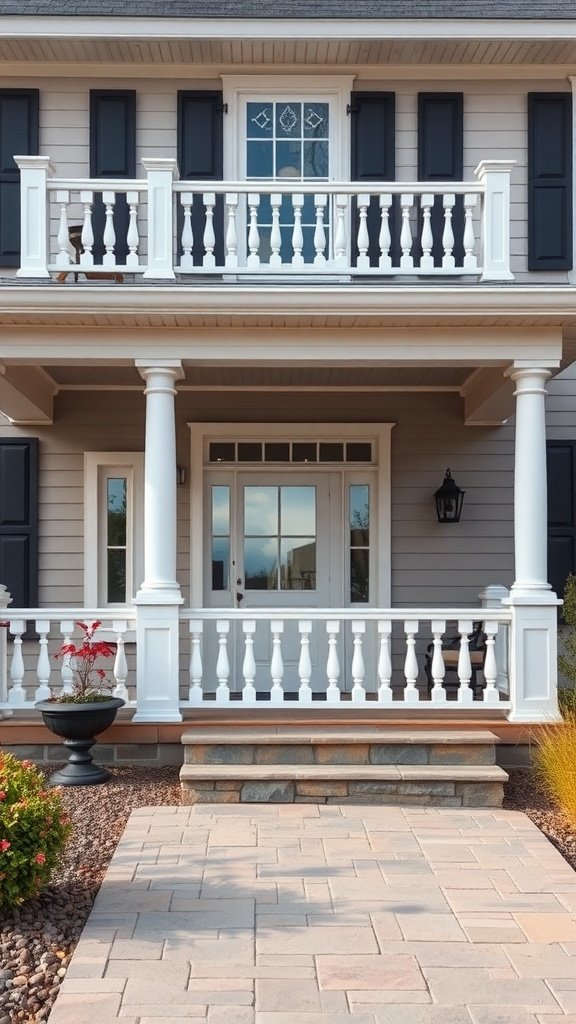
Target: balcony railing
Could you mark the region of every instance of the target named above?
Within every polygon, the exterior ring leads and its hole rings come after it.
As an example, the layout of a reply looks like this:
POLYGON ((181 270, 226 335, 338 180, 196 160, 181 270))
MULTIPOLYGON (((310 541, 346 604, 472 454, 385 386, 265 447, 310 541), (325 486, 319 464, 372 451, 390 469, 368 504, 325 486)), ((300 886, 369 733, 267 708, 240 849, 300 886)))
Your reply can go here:
MULTIPOLYGON (((180 677, 180 707, 245 708, 256 705, 293 708, 328 705, 332 707, 369 706, 382 708, 439 710, 448 704, 451 710, 475 708, 510 708, 509 630, 512 616, 509 608, 483 608, 467 609, 422 609, 258 611, 181 610, 180 647, 190 666, 180 677), (480 692, 475 695, 470 684, 473 674, 468 638, 476 621, 482 621, 486 640, 480 692), (448 688, 442 644, 446 636, 456 637, 457 664, 448 688), (428 645, 430 678, 425 672, 428 645)), ((71 689, 72 673, 69 657, 54 658, 60 647, 79 632, 76 622, 100 620, 105 638, 117 646, 112 670, 113 694, 140 708, 137 680, 136 610, 126 610, 113 617, 107 610, 67 609, 2 610, 3 620, 0 626, 0 710, 32 709, 34 702, 71 689)))
POLYGON ((144 159, 145 180, 55 178, 48 157, 19 156, 14 158, 21 170, 21 254, 20 277, 35 278, 76 271, 95 278, 113 275, 140 275, 146 279, 184 279, 215 274, 228 280, 247 275, 334 277, 472 277, 487 281, 510 281, 510 178, 513 161, 483 161, 476 169, 473 182, 273 182, 179 182, 174 159, 144 159))

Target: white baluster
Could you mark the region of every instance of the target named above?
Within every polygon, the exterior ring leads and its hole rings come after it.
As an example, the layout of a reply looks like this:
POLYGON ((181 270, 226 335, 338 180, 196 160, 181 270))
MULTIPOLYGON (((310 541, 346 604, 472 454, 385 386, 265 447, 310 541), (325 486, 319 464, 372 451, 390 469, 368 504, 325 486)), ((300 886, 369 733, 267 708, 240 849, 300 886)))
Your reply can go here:
POLYGON ((434 270, 434 261, 432 256, 433 236, 431 222, 431 211, 434 201, 434 194, 423 194, 421 198, 422 224, 421 246, 422 250, 422 254, 420 262, 421 269, 434 270))
POLYGON ((242 623, 243 630, 245 637, 245 651, 243 665, 244 687, 242 693, 242 702, 252 705, 256 704, 257 696, 255 686, 256 664, 254 654, 254 636, 256 629, 256 624, 255 620, 247 620, 242 623))
POLYGON ((363 621, 353 621, 351 626, 353 638, 353 643, 354 647, 351 670, 353 682, 351 697, 353 703, 364 703, 366 700, 366 692, 363 685, 365 676, 365 666, 363 654, 363 636, 366 630, 366 623, 363 621))
POLYGON ((431 629, 433 637, 433 653, 431 665, 431 673, 434 684, 430 696, 432 703, 437 704, 442 704, 446 703, 447 695, 444 687, 445 667, 442 651, 442 638, 446 628, 446 621, 436 620, 431 621, 431 629))
POLYGON ((38 701, 49 699, 52 695, 49 684, 50 681, 51 669, 48 651, 48 635, 50 628, 50 620, 36 620, 35 625, 35 629, 39 636, 39 648, 36 671, 38 682, 38 686, 35 692, 35 700, 38 701))
POLYGON ((468 706, 472 704, 474 695, 470 686, 470 682, 472 674, 472 669, 469 648, 469 640, 468 635, 472 632, 473 624, 471 620, 462 620, 458 622, 458 631, 460 635, 460 645, 458 661, 458 676, 460 681, 460 685, 458 691, 458 703, 468 706))
POLYGON ((273 646, 270 671, 273 685, 270 694, 270 701, 273 703, 282 703, 284 700, 284 692, 282 686, 282 682, 284 673, 284 669, 281 646, 281 639, 284 629, 284 625, 283 621, 271 621, 270 626, 273 642, 273 646))
POLYGON ((334 238, 334 262, 336 267, 348 268, 348 258, 347 249, 348 247, 346 225, 346 218, 348 207, 348 197, 345 195, 337 195, 335 199, 336 211, 336 224, 334 238))
POLYGON ((314 239, 314 246, 316 254, 314 260, 315 266, 325 266, 326 262, 325 250, 326 248, 326 233, 324 223, 325 210, 327 203, 327 194, 314 194, 314 201, 316 213, 314 239))
POLYGON ((304 266, 304 260, 302 252, 304 242, 302 228, 302 210, 304 203, 304 194, 292 194, 292 202, 294 217, 294 225, 292 235, 292 246, 293 250, 292 265, 297 266, 304 266))
POLYGON ((402 225, 401 228, 400 242, 402 253, 400 264, 401 270, 410 271, 413 269, 413 258, 411 254, 412 244, 412 235, 410 223, 410 214, 414 199, 413 194, 401 194, 402 225))
POLYGON ((391 245, 390 218, 390 210, 392 203, 392 195, 388 193, 380 194, 379 202, 381 211, 381 222, 379 238, 379 246, 380 250, 379 265, 380 269, 391 269, 392 263, 390 252, 391 245))
POLYGON ((26 694, 23 686, 24 672, 25 674, 24 663, 22 653, 22 635, 26 628, 26 623, 22 620, 12 620, 10 624, 10 632, 13 637, 13 651, 10 669, 10 675, 12 683, 8 696, 8 701, 11 705, 18 706, 24 706, 26 702, 26 694))
POLYGON ((194 265, 192 252, 194 241, 191 214, 193 199, 193 194, 190 192, 181 192, 180 199, 183 211, 183 221, 181 238, 182 256, 181 254, 180 266, 182 270, 192 270, 194 265))
POLYGON ((94 265, 94 257, 92 252, 94 241, 94 237, 92 223, 92 208, 94 196, 93 191, 86 191, 82 190, 80 193, 80 199, 84 207, 82 232, 81 233, 81 239, 83 251, 80 255, 80 264, 85 267, 94 265))
POLYGON ((247 267, 254 269, 259 269, 260 265, 260 258, 259 254, 260 242, 260 237, 258 227, 258 211, 260 203, 260 194, 248 193, 249 218, 250 220, 248 234, 248 242, 249 254, 247 258, 247 267))
POLYGON ((371 266, 368 255, 369 241, 369 236, 367 224, 367 212, 370 201, 370 196, 366 194, 359 194, 357 198, 359 217, 359 222, 357 240, 358 255, 357 260, 357 267, 361 269, 367 269, 371 266))
POLYGON ((312 691, 310 684, 312 669, 309 646, 312 627, 312 622, 308 620, 300 620, 298 626, 301 639, 301 645, 298 672, 300 680, 300 684, 298 698, 300 704, 308 705, 312 703, 312 691))
POLYGON ((475 245, 475 236, 473 218, 474 210, 477 204, 478 198, 477 194, 465 194, 464 199, 465 220, 464 229, 463 242, 465 255, 463 265, 465 269, 476 273, 478 269, 477 259, 474 253, 475 245))
POLYGON ((380 635, 380 649, 378 663, 378 675, 380 682, 378 693, 378 702, 387 706, 393 705, 393 693, 391 685, 392 667, 390 649, 390 641, 392 626, 390 620, 380 620, 378 623, 378 631, 380 635))
POLYGON ((60 205, 60 209, 59 228, 57 238, 59 251, 56 258, 56 264, 60 267, 69 267, 72 261, 69 250, 69 231, 67 211, 67 207, 70 200, 70 195, 69 191, 61 190, 56 191, 56 200, 60 205))
POLYGON ((442 260, 442 267, 446 269, 455 269, 455 259, 453 255, 454 241, 454 237, 452 219, 452 211, 455 204, 455 196, 452 194, 447 194, 443 196, 444 216, 444 227, 442 239, 444 254, 442 260))
POLYGON ((129 209, 129 222, 126 241, 128 246, 128 252, 125 264, 129 267, 139 267, 138 249, 139 241, 139 235, 137 223, 137 215, 139 199, 139 193, 136 191, 127 191, 126 198, 129 209))
POLYGON ((237 226, 236 222, 238 206, 238 193, 227 193, 225 197, 225 201, 228 211, 226 241, 226 254, 225 263, 226 267, 235 268, 238 266, 238 256, 237 252, 238 246, 237 226))
MULTIPOLYGON (((61 659, 61 666, 62 694, 69 694, 73 692, 73 672, 71 664, 71 657, 70 653, 65 653, 61 659)), ((60 622, 60 631, 62 638, 62 646, 72 644, 73 640, 74 624, 73 620, 64 620, 60 622)))
MULTIPOLYGON (((8 659, 7 655, 8 647, 8 622, 0 618, 0 702, 6 702, 8 698, 8 659)), ((7 606, 9 596, 4 585, 0 585, 0 616, 7 606)), ((9 716, 10 713, 0 711, 0 718, 9 716)))
POLYGON ((103 241, 105 249, 103 257, 103 266, 116 266, 116 259, 114 249, 116 241, 116 237, 113 220, 116 195, 113 191, 103 191, 102 198, 105 208, 105 223, 103 235, 103 241))
POLYGON ((335 704, 340 702, 341 697, 340 690, 337 684, 340 676, 340 668, 337 649, 337 638, 340 628, 340 623, 337 621, 329 621, 325 624, 328 636, 328 645, 327 672, 328 686, 326 694, 326 702, 330 704, 335 704))
POLYGON ((416 686, 418 674, 418 663, 415 650, 415 635, 418 629, 419 624, 417 620, 409 620, 404 622, 404 629, 406 636, 406 644, 407 648, 404 666, 404 673, 406 682, 403 697, 405 703, 418 703, 420 699, 419 692, 416 686))
POLYGON ((486 684, 483 695, 483 703, 490 706, 497 706, 499 703, 499 693, 496 685, 498 671, 495 653, 495 637, 498 632, 498 623, 491 621, 485 621, 483 629, 485 635, 486 651, 483 670, 486 684))
POLYGON ((282 199, 281 194, 275 193, 270 196, 272 215, 272 222, 270 238, 270 246, 271 250, 270 261, 270 266, 281 266, 281 247, 280 210, 282 199))
POLYGON ((219 639, 219 649, 216 670, 217 679, 219 684, 216 691, 216 704, 227 704, 230 700, 230 690, 228 684, 230 673, 230 665, 228 653, 228 637, 230 629, 230 622, 226 620, 217 620, 216 627, 219 639))
POLYGON ((125 651, 125 644, 124 637, 129 625, 126 620, 113 620, 112 625, 112 629, 116 636, 116 655, 113 668, 113 674, 116 684, 112 692, 113 697, 128 701, 129 697, 126 681, 128 673, 128 669, 125 651))
POLYGON ((216 201, 215 193, 204 193, 203 197, 206 213, 206 219, 203 239, 203 243, 205 251, 203 258, 203 267, 208 269, 215 268, 216 262, 214 253, 215 245, 215 238, 213 218, 216 201))
POLYGON ((203 629, 203 622, 200 620, 189 620, 189 629, 191 640, 191 645, 189 671, 190 685, 188 698, 190 703, 195 706, 199 706, 203 704, 203 694, 202 685, 203 669, 201 645, 201 641, 203 629))

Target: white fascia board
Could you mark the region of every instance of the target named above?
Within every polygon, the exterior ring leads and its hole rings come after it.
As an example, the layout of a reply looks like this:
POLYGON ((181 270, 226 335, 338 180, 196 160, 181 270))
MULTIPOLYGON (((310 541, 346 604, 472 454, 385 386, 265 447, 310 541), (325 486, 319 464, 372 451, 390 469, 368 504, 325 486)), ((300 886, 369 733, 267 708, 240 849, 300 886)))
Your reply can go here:
MULTIPOLYGON (((298 326, 291 330, 222 329, 183 331, 162 330, 162 360, 176 359, 195 365, 265 366, 316 365, 395 366, 498 366, 502 371, 517 360, 532 360, 539 365, 558 365, 562 351, 562 337, 560 329, 439 328, 426 330, 394 328, 376 330, 362 329, 308 329, 298 326)), ((0 342, 5 364, 11 355, 12 361, 45 362, 82 365, 92 364, 90 357, 97 343, 102 364, 147 359, 158 360, 158 330, 130 330, 126 327, 114 330, 71 326, 68 331, 26 328, 16 334, 12 330, 10 343, 0 342)))
MULTIPOLYGON (((387 318, 393 316, 417 318, 424 324, 428 319, 441 317, 451 320, 464 316, 479 319, 497 317, 532 318, 535 326, 545 321, 547 326, 576 325, 576 288, 562 286, 539 286, 523 288, 517 286, 489 287, 475 285, 471 287, 443 285, 403 287, 357 286, 353 288, 335 288, 321 285, 305 287, 294 285, 236 287, 232 285, 161 287, 153 285, 135 288, 115 284, 95 289, 79 283, 65 291, 33 286, 6 286, 1 288, 0 331, 3 314, 12 320, 18 315, 50 318, 54 316, 167 316, 185 313, 196 316, 278 315, 286 319, 296 319, 306 314, 312 318, 334 316, 387 318)), ((0 340, 0 360, 3 354, 0 340)))
POLYGON ((358 39, 422 39, 451 40, 455 39, 556 40, 566 41, 576 38, 576 19, 553 20, 493 19, 227 19, 150 18, 122 17, 115 18, 81 17, 4 16, 0 24, 0 38, 24 38, 183 39, 254 39, 275 40, 279 38, 311 40, 358 39))

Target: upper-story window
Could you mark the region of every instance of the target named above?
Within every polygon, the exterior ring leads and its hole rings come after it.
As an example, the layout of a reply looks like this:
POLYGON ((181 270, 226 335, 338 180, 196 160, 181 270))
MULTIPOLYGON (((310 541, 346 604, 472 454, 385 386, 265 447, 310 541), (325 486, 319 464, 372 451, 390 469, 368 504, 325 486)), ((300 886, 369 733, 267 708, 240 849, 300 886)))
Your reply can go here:
POLYGON ((304 180, 330 179, 329 133, 330 123, 330 103, 291 99, 279 101, 274 100, 248 101, 246 105, 246 178, 279 179, 288 178, 304 180))

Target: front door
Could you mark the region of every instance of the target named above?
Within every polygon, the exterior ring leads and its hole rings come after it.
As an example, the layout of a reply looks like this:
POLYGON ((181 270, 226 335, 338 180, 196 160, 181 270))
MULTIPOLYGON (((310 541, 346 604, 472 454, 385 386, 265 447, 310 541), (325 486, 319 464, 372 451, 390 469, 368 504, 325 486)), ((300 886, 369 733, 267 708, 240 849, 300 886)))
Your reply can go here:
MULTIPOLYGON (((271 687, 272 630, 269 611, 278 611, 274 621, 283 623, 281 635, 285 693, 296 693, 299 685, 298 664, 300 653, 298 618, 306 618, 306 609, 327 609, 355 606, 366 607, 370 600, 370 525, 372 481, 369 470, 351 480, 346 473, 314 470, 305 473, 241 472, 213 472, 206 475, 206 518, 210 525, 210 545, 206 547, 205 574, 205 602, 208 607, 254 610, 254 653, 257 667, 256 689, 266 693, 271 687), (301 616, 286 617, 285 613, 302 609, 301 616), (258 612, 269 613, 259 620, 258 612)), ((324 621, 313 623, 310 641, 313 687, 315 675, 324 685, 328 638, 324 621)), ((244 636, 241 623, 234 623, 229 636, 229 655, 234 668, 231 690, 241 690, 243 683, 244 636)), ((340 636, 340 653, 343 667, 350 661, 351 639, 348 623, 340 636)), ((206 677, 215 679, 216 644, 206 644, 206 677)), ((350 689, 350 674, 342 672, 341 689, 350 689)))

